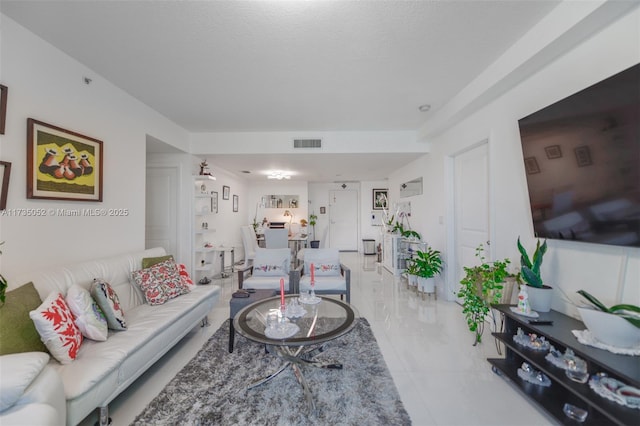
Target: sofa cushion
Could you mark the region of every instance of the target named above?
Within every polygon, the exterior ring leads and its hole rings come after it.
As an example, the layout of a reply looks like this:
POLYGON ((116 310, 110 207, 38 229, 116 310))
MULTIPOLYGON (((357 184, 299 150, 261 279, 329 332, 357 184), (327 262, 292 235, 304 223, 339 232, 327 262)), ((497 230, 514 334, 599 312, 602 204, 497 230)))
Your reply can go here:
POLYGON ((253 275, 253 276, 246 278, 243 282, 243 288, 248 289, 266 289, 277 290, 279 293, 280 285, 280 279, 283 278, 285 285, 285 292, 289 292, 289 276, 284 277, 266 276, 257 276, 253 275))
POLYGON ((0 364, 0 391, 0 412, 5 410, 14 405, 23 395, 28 386, 33 382, 47 364, 50 358, 49 355, 43 352, 28 352, 26 353, 13 354, 1 356, 0 364))
POLYGON ((168 259, 151 267, 133 272, 132 276, 137 285, 141 288, 149 305, 160 305, 165 303, 169 300, 189 292, 189 287, 184 285, 176 264, 172 259, 168 259))
POLYGON ((124 312, 120 304, 118 296, 113 289, 110 284, 100 279, 94 279, 94 282, 91 288, 91 294, 104 314, 109 328, 115 330, 126 330, 127 326, 124 312))
POLYGON ((145 269, 167 260, 173 259, 173 255, 163 255, 165 256, 151 257, 143 258, 142 261, 141 265, 141 269, 145 269))
MULTIPOLYGON (((346 291, 346 279, 341 275, 336 276, 327 276, 315 281, 314 290, 319 292, 324 291, 346 291)), ((309 291, 311 287, 310 284, 310 275, 305 275, 300 278, 299 285, 299 290, 301 293, 309 291)))
POLYGON ((291 258, 290 250, 288 248, 280 249, 268 249, 258 248, 256 251, 255 258, 253 264, 253 276, 284 276, 289 274, 291 258))
POLYGON ((73 315, 68 307, 62 294, 55 292, 51 292, 39 307, 29 313, 42 340, 53 357, 63 364, 71 363, 76 357, 83 340, 83 336, 73 320, 73 315))
POLYGON ((15 353, 36 351, 45 352, 47 351, 34 324, 29 315, 30 311, 36 309, 42 302, 42 301, 32 282, 30 282, 7 293, 4 305, 0 309, 0 355, 15 353))
POLYGON ((183 285, 191 289, 196 286, 189 274, 186 268, 186 264, 178 264, 178 270, 182 280, 183 285))
POLYGON ((84 337, 94 340, 101 341, 106 341, 108 334, 108 327, 106 319, 102 311, 90 294, 89 291, 77 285, 72 285, 68 291, 65 299, 69 307, 75 318, 75 324, 77 325, 84 337))

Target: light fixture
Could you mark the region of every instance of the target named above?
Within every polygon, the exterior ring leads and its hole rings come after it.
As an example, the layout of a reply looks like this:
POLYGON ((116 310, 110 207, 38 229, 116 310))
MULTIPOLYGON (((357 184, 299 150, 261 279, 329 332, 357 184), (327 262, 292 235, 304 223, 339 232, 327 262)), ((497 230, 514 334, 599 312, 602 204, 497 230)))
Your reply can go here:
POLYGON ((292 175, 287 172, 279 171, 273 171, 268 174, 268 179, 275 179, 279 180, 286 179, 290 179, 292 175))
POLYGON ((420 112, 426 112, 430 110, 431 109, 431 105, 427 104, 422 104, 424 105, 420 105, 418 108, 420 112))

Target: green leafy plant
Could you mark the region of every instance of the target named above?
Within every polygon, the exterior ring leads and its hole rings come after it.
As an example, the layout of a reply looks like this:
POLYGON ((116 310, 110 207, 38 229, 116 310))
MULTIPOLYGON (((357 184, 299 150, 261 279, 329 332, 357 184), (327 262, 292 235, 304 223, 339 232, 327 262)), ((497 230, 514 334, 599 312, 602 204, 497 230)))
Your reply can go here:
POLYGON ((475 333, 474 346, 482 341, 486 316, 490 313, 491 305, 499 302, 502 297, 503 284, 508 277, 515 277, 507 271, 511 261, 507 259, 490 262, 485 258, 484 247, 481 243, 476 249, 476 256, 480 261, 480 265, 471 267, 463 267, 466 276, 460 281, 461 287, 456 295, 462 299, 463 311, 470 331, 475 333))
POLYGON ((640 307, 629 304, 620 304, 612 306, 608 308, 594 296, 584 290, 580 290, 576 292, 584 297, 592 306, 601 311, 622 317, 636 327, 640 329, 640 307))
POLYGON ((418 240, 422 239, 421 238, 421 236, 418 232, 411 230, 404 230, 401 235, 406 238, 414 238, 418 240))
POLYGON ((309 215, 309 220, 308 222, 311 227, 312 227, 313 231, 313 236, 315 239, 315 226, 317 223, 318 216, 314 213, 313 213, 309 215))
POLYGON ((543 286, 543 281, 540 274, 540 268, 543 261, 543 257, 547 250, 547 244, 546 239, 541 246, 539 239, 537 242, 535 251, 531 259, 522 245, 518 237, 517 246, 521 256, 521 277, 526 284, 533 287, 542 288, 543 286))
POLYGON ((442 272, 443 264, 440 251, 432 249, 431 247, 426 247, 425 251, 417 250, 411 262, 417 267, 416 274, 417 275, 424 278, 431 278, 442 272))

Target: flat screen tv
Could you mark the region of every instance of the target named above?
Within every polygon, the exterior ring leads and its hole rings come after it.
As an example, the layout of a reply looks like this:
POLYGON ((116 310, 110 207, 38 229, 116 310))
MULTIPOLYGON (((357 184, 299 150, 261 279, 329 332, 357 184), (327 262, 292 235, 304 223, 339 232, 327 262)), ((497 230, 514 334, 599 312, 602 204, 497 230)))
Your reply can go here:
POLYGON ((558 239, 624 246, 640 247, 640 63, 519 120, 519 128, 535 236, 542 238, 558 239))

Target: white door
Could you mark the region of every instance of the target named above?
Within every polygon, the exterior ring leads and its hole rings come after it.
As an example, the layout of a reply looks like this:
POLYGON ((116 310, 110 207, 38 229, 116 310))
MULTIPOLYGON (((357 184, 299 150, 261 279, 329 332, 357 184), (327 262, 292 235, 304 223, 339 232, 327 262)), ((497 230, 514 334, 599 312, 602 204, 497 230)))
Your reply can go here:
POLYGON ((177 256, 177 214, 178 168, 168 167, 157 167, 149 166, 146 172, 146 217, 145 244, 146 248, 163 247, 167 253, 177 256))
POLYGON ((488 144, 485 140, 483 143, 469 150, 462 152, 454 157, 454 214, 455 222, 454 247, 456 247, 454 280, 453 285, 454 295, 460 287, 460 281, 464 276, 463 266, 478 265, 475 251, 480 243, 484 244, 488 254, 489 230, 489 179, 488 144))
POLYGON ((344 251, 358 251, 358 191, 348 190, 343 191, 330 191, 329 196, 329 217, 330 221, 329 228, 329 247, 338 249, 344 251))

